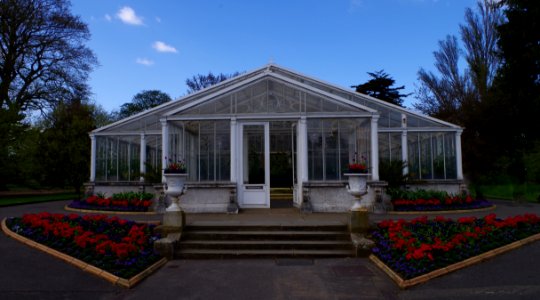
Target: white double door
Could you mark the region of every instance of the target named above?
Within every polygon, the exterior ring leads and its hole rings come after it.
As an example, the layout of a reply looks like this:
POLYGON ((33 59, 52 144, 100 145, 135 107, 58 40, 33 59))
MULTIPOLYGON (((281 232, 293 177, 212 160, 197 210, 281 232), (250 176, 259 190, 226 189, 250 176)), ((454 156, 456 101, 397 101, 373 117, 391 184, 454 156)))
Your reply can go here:
POLYGON ((269 122, 239 122, 237 138, 238 137, 237 145, 240 145, 236 161, 238 174, 238 200, 240 207, 247 208, 270 208, 270 164, 269 122))

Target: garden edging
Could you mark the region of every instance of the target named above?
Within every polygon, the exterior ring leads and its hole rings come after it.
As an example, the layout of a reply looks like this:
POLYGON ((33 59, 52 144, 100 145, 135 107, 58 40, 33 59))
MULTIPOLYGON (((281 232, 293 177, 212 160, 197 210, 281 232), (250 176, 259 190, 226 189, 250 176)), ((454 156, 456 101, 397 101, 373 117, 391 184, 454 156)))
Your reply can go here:
POLYGON ((82 209, 72 208, 65 204, 64 209, 64 210, 68 211, 86 213, 91 213, 108 214, 129 215, 155 215, 158 213, 154 211, 146 211, 148 212, 140 211, 141 212, 133 211, 120 211, 100 210, 96 210, 82 209))
POLYGON ((116 285, 126 288, 130 288, 134 286, 146 277, 168 262, 166 258, 161 259, 146 269, 129 279, 122 278, 73 257, 24 237, 10 230, 6 224, 6 218, 4 218, 1 223, 1 230, 8 236, 33 248, 40 250, 77 267, 84 271, 102 278, 116 285))
POLYGON ((540 240, 540 233, 539 233, 503 246, 464 260, 440 269, 406 280, 401 277, 377 257, 372 254, 368 258, 385 272, 389 277, 393 279, 400 288, 405 289, 425 282, 429 280, 478 263, 496 256, 510 251, 535 241, 540 240))

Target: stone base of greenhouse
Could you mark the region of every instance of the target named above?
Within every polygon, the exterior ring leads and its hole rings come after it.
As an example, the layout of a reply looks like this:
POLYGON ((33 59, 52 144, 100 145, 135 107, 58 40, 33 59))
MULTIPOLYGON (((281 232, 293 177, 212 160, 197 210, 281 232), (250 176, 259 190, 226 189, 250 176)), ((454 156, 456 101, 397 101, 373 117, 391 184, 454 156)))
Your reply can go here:
POLYGON ((186 212, 232 212, 234 207, 270 209, 271 205, 270 192, 277 189, 288 189, 292 191, 292 207, 319 212, 343 212, 349 210, 355 198, 346 189, 347 177, 343 175, 352 161, 366 163, 368 170, 368 194, 361 199, 372 207, 384 205, 389 202, 384 192, 386 184, 380 180, 379 169, 383 163, 399 161, 404 165, 403 171, 415 183, 412 188, 443 190, 455 194, 462 190, 463 174, 461 160, 461 134, 463 129, 458 126, 430 117, 271 64, 261 68, 238 76, 211 87, 90 132, 92 154, 90 181, 87 186, 88 193, 105 193, 109 196, 118 192, 142 190, 156 194, 156 200, 162 191, 162 186, 144 183, 163 181, 162 172, 170 161, 183 161, 188 169, 187 190, 180 200, 180 204, 186 212))

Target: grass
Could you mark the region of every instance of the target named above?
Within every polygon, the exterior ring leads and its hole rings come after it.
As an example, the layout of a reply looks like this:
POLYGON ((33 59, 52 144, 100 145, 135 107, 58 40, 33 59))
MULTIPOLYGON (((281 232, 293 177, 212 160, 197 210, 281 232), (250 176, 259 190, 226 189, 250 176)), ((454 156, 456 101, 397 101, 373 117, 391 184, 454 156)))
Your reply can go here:
POLYGON ((72 200, 77 198, 79 196, 75 193, 71 192, 61 192, 63 193, 48 194, 26 195, 19 196, 15 195, 6 196, 0 197, 0 207, 7 206, 26 204, 45 202, 65 200, 72 200))
POLYGON ((481 185, 477 187, 484 195, 487 198, 510 200, 525 200, 528 202, 539 202, 540 194, 540 184, 529 183, 527 184, 510 184, 488 185, 481 185))

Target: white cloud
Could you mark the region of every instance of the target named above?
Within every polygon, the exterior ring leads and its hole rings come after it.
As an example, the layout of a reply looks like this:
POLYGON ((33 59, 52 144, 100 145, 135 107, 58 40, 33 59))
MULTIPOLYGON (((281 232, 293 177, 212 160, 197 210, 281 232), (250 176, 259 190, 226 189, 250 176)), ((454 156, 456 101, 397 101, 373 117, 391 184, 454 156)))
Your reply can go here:
POLYGON ((132 25, 143 25, 143 21, 141 17, 136 15, 135 11, 130 7, 126 6, 120 9, 116 15, 121 21, 127 24, 132 25))
POLYGON ((161 52, 168 53, 176 53, 178 52, 177 49, 172 46, 168 45, 163 42, 159 41, 156 41, 152 46, 156 51, 161 52))
POLYGON ((140 64, 146 66, 152 66, 154 63, 155 62, 146 58, 137 58, 136 61, 137 64, 140 64))
POLYGON ((106 15, 104 16, 106 21, 112 22, 110 21, 112 21, 112 17, 108 14, 104 14, 106 15))

